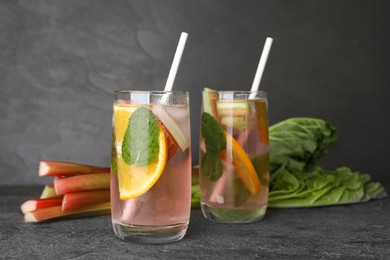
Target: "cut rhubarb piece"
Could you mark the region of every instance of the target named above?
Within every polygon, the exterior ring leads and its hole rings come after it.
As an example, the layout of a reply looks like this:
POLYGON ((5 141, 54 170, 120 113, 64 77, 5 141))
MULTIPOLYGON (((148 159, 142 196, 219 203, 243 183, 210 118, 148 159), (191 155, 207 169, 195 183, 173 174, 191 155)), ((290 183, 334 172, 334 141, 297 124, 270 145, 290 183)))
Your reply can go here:
POLYGON ((153 112, 159 119, 162 123, 164 128, 168 133, 177 147, 179 148, 181 152, 185 151, 189 146, 189 143, 184 133, 180 127, 164 108, 160 106, 154 106, 152 110, 153 110, 153 112))
POLYGON ((109 202, 110 200, 110 192, 109 188, 104 190, 82 191, 69 193, 65 194, 63 198, 62 205, 62 210, 65 211, 83 208, 83 207, 87 207, 93 205, 99 204, 105 202, 109 202))
POLYGON ((218 100, 218 95, 216 91, 205 87, 202 93, 203 97, 203 112, 209 113, 211 115, 217 120, 218 120, 218 113, 216 105, 216 101, 218 100))
POLYGON ((55 191, 54 184, 48 184, 47 186, 46 184, 40 196, 41 199, 52 198, 60 198, 63 196, 61 195, 57 195, 55 191))
POLYGON ((68 176, 84 174, 99 173, 108 173, 110 172, 110 168, 97 167, 94 166, 78 164, 69 162, 49 161, 41 161, 39 167, 39 176, 68 176))
POLYGON ((214 203, 221 204, 228 204, 232 203, 232 199, 235 197, 234 192, 234 170, 235 170, 230 160, 230 159, 225 158, 224 165, 224 170, 221 176, 216 182, 209 198, 209 201, 214 203), (226 159, 230 162, 226 163, 226 159))
POLYGON ((94 190, 103 189, 109 189, 110 185, 110 174, 106 173, 100 173, 96 174, 90 174, 73 176, 66 178, 55 178, 54 183, 56 194, 62 195, 68 193, 80 191, 94 190))
POLYGON ((110 213, 110 203, 108 202, 88 207, 75 210, 62 211, 62 206, 57 206, 46 208, 39 209, 26 213, 24 218, 26 222, 40 222, 68 216, 90 216, 108 214, 110 213))
POLYGON ((45 208, 62 205, 62 198, 49 198, 47 199, 36 199, 25 201, 21 206, 21 211, 25 214, 28 212, 43 208, 45 208))
POLYGON ((225 116, 236 117, 240 117, 244 116, 245 117, 250 115, 250 106, 248 101, 246 100, 220 100, 216 103, 218 114, 221 117, 225 116))
POLYGON ((167 138, 168 155, 167 158, 168 162, 171 159, 178 150, 178 148, 175 143, 170 139, 172 138, 167 138))

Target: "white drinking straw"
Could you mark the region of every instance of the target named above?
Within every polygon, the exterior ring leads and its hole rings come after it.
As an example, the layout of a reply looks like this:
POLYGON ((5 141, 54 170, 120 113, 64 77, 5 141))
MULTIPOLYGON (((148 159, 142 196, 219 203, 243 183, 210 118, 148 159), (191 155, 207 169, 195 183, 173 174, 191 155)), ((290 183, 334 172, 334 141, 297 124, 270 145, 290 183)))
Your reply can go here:
MULTIPOLYGON (((258 91, 262 77, 264 70, 269 54, 270 50, 272 45, 273 39, 269 37, 267 37, 259 62, 256 73, 254 79, 251 89, 251 91, 258 91)), ((253 99, 256 95, 255 93, 251 93, 250 98, 251 99, 253 99)))
POLYGON ((183 32, 182 31, 179 41, 174 58, 171 67, 167 80, 164 90, 165 91, 172 91, 173 86, 178 69, 181 59, 185 46, 188 35, 187 33, 183 32))

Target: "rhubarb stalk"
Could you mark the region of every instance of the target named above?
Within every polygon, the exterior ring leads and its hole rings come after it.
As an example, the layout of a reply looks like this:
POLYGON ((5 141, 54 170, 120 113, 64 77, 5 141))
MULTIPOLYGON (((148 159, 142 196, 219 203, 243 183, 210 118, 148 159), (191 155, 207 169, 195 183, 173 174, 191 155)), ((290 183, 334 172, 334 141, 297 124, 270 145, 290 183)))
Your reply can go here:
POLYGON ((65 194, 62 203, 62 210, 65 211, 79 209, 93 205, 111 201, 110 200, 110 192, 109 188, 104 190, 82 191, 69 193, 65 194))
POLYGON ((97 174, 79 175, 66 178, 55 178, 54 183, 56 194, 62 195, 68 193, 79 191, 95 190, 102 189, 109 189, 110 185, 110 174, 106 173, 99 173, 97 174))
POLYGON ((41 161, 39 167, 39 176, 68 176, 84 174, 101 173, 108 173, 110 172, 110 168, 97 167, 93 166, 73 163, 68 162, 46 161, 41 161))
POLYGON ((28 212, 34 211, 40 209, 45 208, 62 205, 62 199, 60 198, 48 198, 46 199, 37 199, 25 201, 21 206, 21 211, 25 214, 28 212))
POLYGON ((39 209, 29 212, 25 213, 25 222, 39 222, 67 216, 84 216, 97 215, 110 214, 110 202, 100 204, 80 209, 66 211, 62 211, 62 206, 57 206, 46 208, 39 209))

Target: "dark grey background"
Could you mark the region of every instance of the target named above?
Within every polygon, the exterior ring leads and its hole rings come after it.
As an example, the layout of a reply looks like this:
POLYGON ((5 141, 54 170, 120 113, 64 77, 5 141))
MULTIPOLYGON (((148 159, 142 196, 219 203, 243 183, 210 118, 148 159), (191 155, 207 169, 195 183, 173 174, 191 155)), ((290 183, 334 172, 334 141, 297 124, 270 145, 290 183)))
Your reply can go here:
POLYGON ((269 92, 270 123, 274 123, 290 117, 301 116, 324 118, 339 128, 340 138, 322 163, 330 169, 344 165, 370 174, 377 180, 390 180, 388 169, 390 146, 388 135, 389 105, 390 29, 390 12, 388 1, 295 1, 285 0, 263 1, 191 0, 139 1, 29 1, 13 1, 1 0, 0 5, 0 169, 2 184, 44 183, 49 180, 37 177, 38 160, 66 160, 103 166, 109 164, 113 91, 120 89, 163 89, 180 33, 186 31, 189 37, 174 89, 190 91, 191 99, 192 138, 194 164, 198 161, 198 133, 201 90, 205 87, 220 89, 249 89, 252 81, 264 41, 267 36, 274 37, 274 43, 260 88, 269 92))

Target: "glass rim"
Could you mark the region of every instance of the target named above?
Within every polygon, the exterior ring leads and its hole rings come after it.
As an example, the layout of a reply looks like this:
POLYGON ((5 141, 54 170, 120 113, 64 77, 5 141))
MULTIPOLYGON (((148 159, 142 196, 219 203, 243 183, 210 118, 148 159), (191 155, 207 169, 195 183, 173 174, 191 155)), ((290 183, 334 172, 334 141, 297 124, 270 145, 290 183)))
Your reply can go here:
POLYGON ((226 94, 250 94, 254 93, 263 95, 267 95, 267 91, 259 90, 255 91, 247 90, 212 90, 208 89, 210 90, 203 90, 202 93, 205 92, 217 93, 226 94))
POLYGON ((190 93, 187 91, 175 90, 171 91, 157 90, 118 90, 114 91, 114 94, 125 94, 129 93, 142 94, 154 94, 158 95, 169 94, 184 94, 188 95, 190 93))

